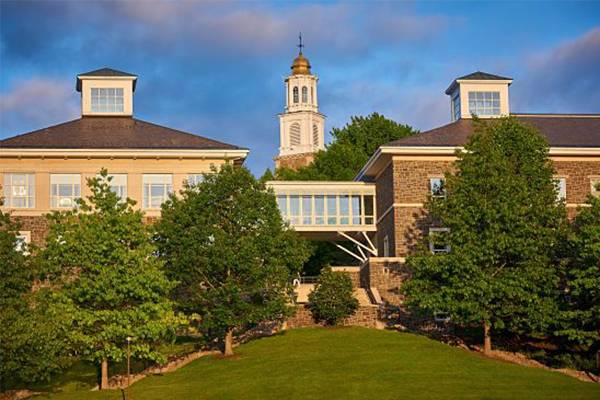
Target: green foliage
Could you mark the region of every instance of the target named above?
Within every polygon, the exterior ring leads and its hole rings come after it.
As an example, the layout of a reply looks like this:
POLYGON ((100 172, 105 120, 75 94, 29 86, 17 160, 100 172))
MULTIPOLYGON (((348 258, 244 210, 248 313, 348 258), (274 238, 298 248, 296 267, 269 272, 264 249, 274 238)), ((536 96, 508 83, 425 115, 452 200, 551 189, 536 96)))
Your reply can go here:
POLYGON ((582 345, 589 346, 600 352, 600 198, 591 196, 588 198, 589 207, 582 207, 572 225, 573 231, 569 242, 570 246, 569 261, 565 270, 565 294, 563 304, 562 323, 555 334, 582 345))
POLYGON ((306 243, 284 225, 272 191, 267 191, 264 184, 256 180, 247 169, 231 166, 223 166, 221 170, 205 175, 203 182, 195 186, 185 187, 178 197, 173 196, 163 207, 161 220, 157 224, 157 241, 161 254, 166 260, 170 276, 180 282, 175 294, 180 307, 187 312, 201 314, 199 326, 210 338, 222 338, 225 333, 233 329, 240 331, 253 324, 268 320, 282 319, 287 315, 292 292, 291 281, 305 260, 307 252, 306 243))
POLYGON ((451 229, 443 239, 452 248, 448 254, 432 254, 427 248, 427 236, 420 250, 408 258, 407 263, 415 276, 404 285, 409 304, 429 312, 447 312, 457 324, 488 324, 494 329, 529 333, 546 329, 556 315, 557 270, 552 264, 554 253, 563 234, 566 222, 564 205, 556 200, 552 165, 548 158, 548 146, 544 139, 533 127, 522 124, 513 118, 503 118, 485 123, 480 121, 464 152, 457 153, 456 174, 446 173, 446 197, 429 199, 426 207, 434 224, 451 229))
POLYGON ((46 290, 31 291, 34 277, 30 253, 31 249, 22 244, 21 251, 17 250, 17 235, 19 228, 18 224, 12 222, 9 215, 0 211, 0 384, 0 389, 14 387, 20 382, 31 382, 48 379, 52 374, 61 370, 68 365, 67 355, 69 348, 66 331, 70 321, 69 314, 54 305, 46 290))
MULTIPOLYGON (((276 170, 275 179, 282 180, 352 180, 376 150, 382 145, 397 139, 415 134, 415 130, 409 126, 400 124, 377 113, 374 113, 366 117, 352 117, 351 122, 341 129, 334 127, 332 131, 333 141, 327 147, 326 151, 322 151, 316 154, 314 162, 296 171, 288 168, 281 168, 276 170)), ((304 267, 304 273, 309 274, 318 273, 324 265, 335 263, 339 265, 353 265, 357 261, 349 255, 342 252, 330 243, 320 242, 312 242, 312 255, 304 267)), ((271 170, 264 173, 271 179, 271 170)))
POLYGON ((382 145, 391 141, 418 133, 409 126, 400 124, 377 113, 374 113, 366 117, 352 117, 351 122, 341 129, 335 127, 331 133, 333 137, 332 143, 328 145, 326 151, 322 151, 317 154, 313 163, 296 171, 287 168, 277 169, 276 174, 277 179, 284 180, 352 180, 376 150, 382 145))
POLYGON ((337 325, 345 318, 354 314, 358 307, 358 301, 354 296, 352 282, 349 276, 342 272, 334 272, 328 267, 322 270, 317 283, 314 289, 309 295, 309 308, 311 311, 314 319, 318 322, 322 321, 330 325, 337 325))
POLYGON ((69 309, 73 319, 72 338, 85 358, 95 362, 106 360, 120 361, 126 356, 126 337, 132 337, 131 357, 161 362, 166 360, 156 349, 158 345, 174 338, 176 330, 187 321, 180 315, 175 314, 169 295, 175 283, 166 278, 163 263, 157 256, 148 227, 143 224, 142 213, 133 209, 134 201, 129 199, 121 200, 109 189, 110 178, 106 170, 102 170, 99 177, 87 179, 91 194, 86 200, 80 200, 76 210, 52 214, 46 247, 41 254, 44 271, 55 289, 56 294, 69 309))

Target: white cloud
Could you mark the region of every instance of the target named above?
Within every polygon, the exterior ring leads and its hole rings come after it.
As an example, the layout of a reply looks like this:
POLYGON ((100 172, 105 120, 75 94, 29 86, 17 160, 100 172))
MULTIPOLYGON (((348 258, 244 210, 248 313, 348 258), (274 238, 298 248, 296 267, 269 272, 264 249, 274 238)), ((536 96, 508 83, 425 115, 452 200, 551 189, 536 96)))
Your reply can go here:
POLYGON ((79 105, 78 98, 74 94, 74 85, 72 81, 62 81, 37 77, 19 82, 10 91, 0 94, 0 136, 5 137, 23 133, 22 129, 38 129, 49 124, 62 122, 75 118, 79 115, 79 105))

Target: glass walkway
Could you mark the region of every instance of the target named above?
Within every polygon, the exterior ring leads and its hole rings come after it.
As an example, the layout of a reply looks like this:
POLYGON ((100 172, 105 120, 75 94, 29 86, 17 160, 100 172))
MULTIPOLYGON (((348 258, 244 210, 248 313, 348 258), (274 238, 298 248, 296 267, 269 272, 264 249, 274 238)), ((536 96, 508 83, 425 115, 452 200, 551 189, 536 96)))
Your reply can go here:
POLYGON ((284 220, 288 222, 293 228, 304 236, 314 240, 343 241, 352 241, 359 246, 359 253, 363 254, 362 249, 374 254, 374 248, 367 234, 376 231, 376 214, 375 185, 363 182, 303 181, 268 181, 267 186, 272 188, 277 198, 277 202, 284 220), (366 239, 367 245, 359 242, 366 239))

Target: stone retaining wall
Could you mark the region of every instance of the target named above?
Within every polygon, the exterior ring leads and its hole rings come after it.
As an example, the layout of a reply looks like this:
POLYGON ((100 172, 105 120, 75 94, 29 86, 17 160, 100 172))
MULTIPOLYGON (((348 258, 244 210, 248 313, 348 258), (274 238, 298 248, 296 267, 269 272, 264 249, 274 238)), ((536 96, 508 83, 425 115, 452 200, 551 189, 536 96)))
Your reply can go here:
MULTIPOLYGON (((357 310, 355 314, 345 319, 341 324, 343 326, 359 326, 371 328, 378 328, 380 324, 378 323, 379 319, 379 307, 375 306, 360 306, 357 310)), ((325 326, 323 323, 316 323, 313 318, 311 312, 306 305, 296 305, 296 314, 287 320, 285 325, 286 329, 291 329, 305 327, 325 326)))

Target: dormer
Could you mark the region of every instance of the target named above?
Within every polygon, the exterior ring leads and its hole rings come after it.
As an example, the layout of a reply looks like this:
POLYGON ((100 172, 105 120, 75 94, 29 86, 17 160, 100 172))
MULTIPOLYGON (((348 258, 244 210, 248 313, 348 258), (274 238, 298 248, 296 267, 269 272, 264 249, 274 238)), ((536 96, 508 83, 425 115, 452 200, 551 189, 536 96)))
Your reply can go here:
POLYGON ((451 117, 453 121, 463 118, 470 118, 474 115, 480 118, 493 118, 507 115, 510 113, 509 100, 509 86, 513 80, 509 78, 478 71, 455 79, 445 92, 451 98, 451 117))
POLYGON ((136 88, 137 76, 132 74, 108 68, 101 69, 80 74, 77 77, 76 90, 81 93, 81 108, 82 116, 133 116, 133 94, 136 88))

